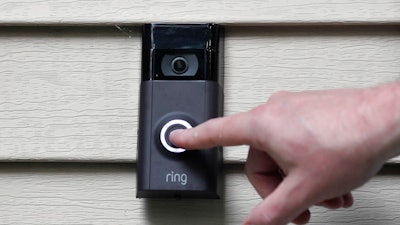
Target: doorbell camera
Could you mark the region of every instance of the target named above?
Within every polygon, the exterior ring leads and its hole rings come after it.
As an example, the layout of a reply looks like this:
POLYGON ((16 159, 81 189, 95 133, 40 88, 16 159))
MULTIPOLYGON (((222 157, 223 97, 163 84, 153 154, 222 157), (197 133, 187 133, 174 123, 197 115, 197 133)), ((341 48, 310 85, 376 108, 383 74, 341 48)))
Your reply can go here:
POLYGON ((222 152, 221 147, 207 149, 188 151, 172 144, 169 140, 169 135, 173 130, 191 128, 209 119, 222 116, 223 90, 222 52, 223 48, 222 39, 222 27, 215 24, 147 24, 143 26, 142 41, 142 73, 140 91, 138 146, 137 167, 137 198, 220 198, 221 180, 222 152))

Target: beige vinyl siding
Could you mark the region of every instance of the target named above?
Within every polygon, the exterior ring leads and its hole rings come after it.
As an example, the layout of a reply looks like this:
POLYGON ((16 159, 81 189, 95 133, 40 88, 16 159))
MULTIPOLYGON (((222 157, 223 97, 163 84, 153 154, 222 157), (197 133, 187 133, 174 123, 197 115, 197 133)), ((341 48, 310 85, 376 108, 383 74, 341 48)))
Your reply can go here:
MULTIPOLYGON (((400 0, 384 0, 337 1, 323 0, 283 1, 278 0, 220 1, 181 1, 75 0, 39 1, 3 0, 0 6, 0 224, 128 224, 153 225, 240 224, 260 199, 246 178, 243 168, 247 152, 246 146, 224 148, 224 194, 222 200, 154 200, 136 199, 136 140, 141 53, 140 24, 151 22, 191 23, 214 22, 226 25, 225 50, 225 116, 244 111, 266 101, 275 92, 281 90, 297 91, 336 88, 367 87, 400 79, 400 0)), ((381 173, 354 192, 355 206, 345 210, 329 210, 313 207, 311 225, 377 225, 400 225, 399 187, 400 183, 400 156, 388 162, 381 173)))
MULTIPOLYGON (((140 77, 140 52, 141 44, 139 27, 128 27, 121 30, 113 26, 105 27, 17 27, 0 29, 0 43, 2 50, 0 57, 0 133, 0 161, 83 161, 134 162, 136 158, 138 100, 140 77)), ((226 27, 225 48, 225 115, 245 111, 266 101, 271 94, 280 90, 296 91, 335 88, 366 87, 397 80, 400 74, 400 31, 398 26, 303 26, 301 27, 226 27)), ((246 158, 247 150, 244 146, 225 149, 225 160, 230 163, 243 162, 246 158)))
POLYGON ((153 0, 117 0, 113 1, 101 0, 67 0, 49 1, 33 0, 29 1, 13 0, 3 0, 0 5, 0 23, 11 25, 72 25, 82 24, 89 25, 120 24, 138 24, 152 22, 192 23, 203 22, 215 22, 234 26, 239 25, 263 25, 268 24, 279 25, 296 24, 294 25, 315 24, 400 24, 400 2, 395 0, 361 0, 357 1, 347 0, 334 1, 328 0, 304 0, 300 1, 294 0, 285 1, 277 0, 256 0, 238 1, 230 0, 224 1, 202 0, 169 1, 153 0))
MULTIPOLYGON (((0 164, 0 185, 2 189, 0 196, 0 208, 1 224, 60 224, 67 225, 78 224, 153 225, 220 225, 225 224, 240 225, 253 207, 261 201, 243 173, 243 167, 233 165, 225 167, 224 196, 222 200, 207 200, 203 199, 189 200, 148 200, 135 198, 135 169, 133 164, 84 164, 66 163, 62 164, 54 163, 45 164, 33 163, 0 164)), ((312 207, 312 219, 309 225, 375 225, 379 224, 390 225, 400 225, 400 205, 398 201, 398 189, 400 182, 398 171, 386 168, 385 172, 375 177, 367 184, 354 192, 355 204, 352 208, 343 210, 329 210, 318 207, 312 207)))

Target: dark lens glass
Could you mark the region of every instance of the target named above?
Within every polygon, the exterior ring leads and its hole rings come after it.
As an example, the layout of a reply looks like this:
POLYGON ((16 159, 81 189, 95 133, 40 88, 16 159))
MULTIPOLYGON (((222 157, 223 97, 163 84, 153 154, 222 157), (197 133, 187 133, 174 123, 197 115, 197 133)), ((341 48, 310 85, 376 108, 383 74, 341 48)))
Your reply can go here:
POLYGON ((186 59, 182 57, 177 57, 173 59, 171 64, 173 72, 177 73, 178 74, 182 74, 186 72, 188 68, 188 65, 186 59))

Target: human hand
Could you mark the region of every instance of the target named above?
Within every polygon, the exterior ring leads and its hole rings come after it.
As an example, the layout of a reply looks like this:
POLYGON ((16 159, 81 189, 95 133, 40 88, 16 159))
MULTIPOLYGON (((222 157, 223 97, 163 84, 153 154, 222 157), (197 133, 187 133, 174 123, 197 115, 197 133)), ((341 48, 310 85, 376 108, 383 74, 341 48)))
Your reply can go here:
POLYGON ((316 204, 330 208, 347 207, 351 206, 353 202, 350 191, 364 183, 379 170, 389 156, 385 150, 395 142, 399 132, 394 132, 394 127, 389 125, 397 119, 389 112, 382 112, 381 108, 385 104, 376 90, 351 89, 347 90, 312 91, 296 93, 282 92, 273 95, 268 102, 249 111, 222 118, 212 119, 194 128, 186 130, 178 130, 171 133, 170 138, 175 145, 188 149, 205 149, 215 146, 250 145, 246 168, 246 173, 250 181, 263 199, 261 203, 253 209, 244 224, 282 225, 291 222, 303 224, 308 222, 310 215, 308 208, 316 204))

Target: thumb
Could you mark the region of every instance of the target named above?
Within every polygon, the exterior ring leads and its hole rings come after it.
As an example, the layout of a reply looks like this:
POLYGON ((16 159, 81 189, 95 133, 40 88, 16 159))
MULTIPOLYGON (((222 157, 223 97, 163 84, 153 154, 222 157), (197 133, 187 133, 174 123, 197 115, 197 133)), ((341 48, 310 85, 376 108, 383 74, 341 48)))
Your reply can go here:
POLYGON ((253 209, 244 223, 246 225, 286 225, 292 221, 311 206, 313 201, 311 197, 312 191, 308 182, 301 176, 292 173, 285 178, 275 190, 258 205, 253 209))

